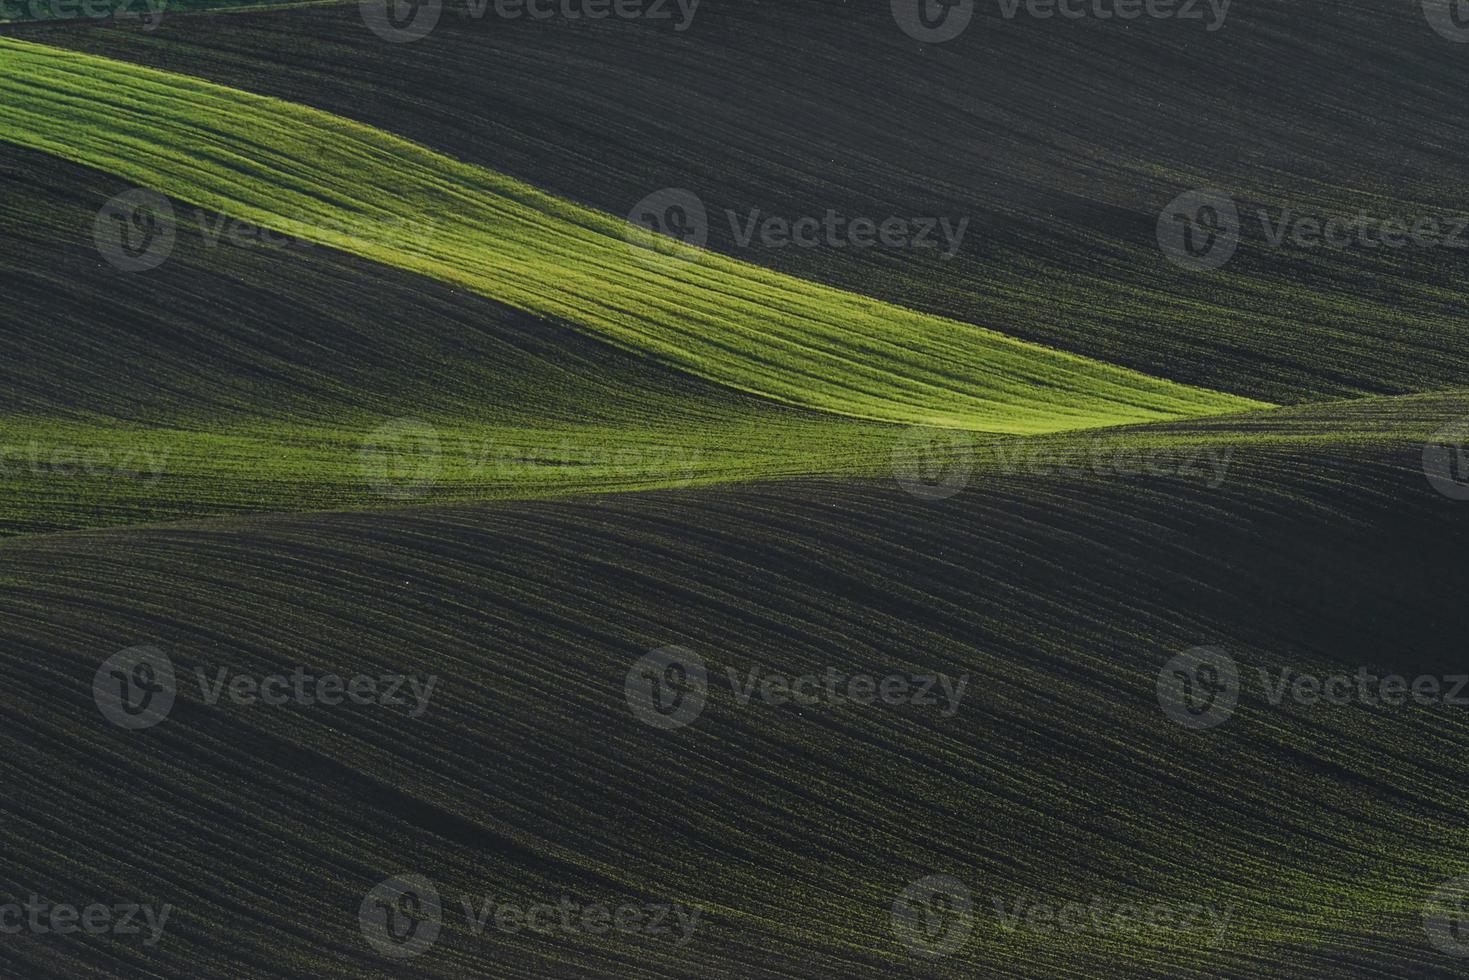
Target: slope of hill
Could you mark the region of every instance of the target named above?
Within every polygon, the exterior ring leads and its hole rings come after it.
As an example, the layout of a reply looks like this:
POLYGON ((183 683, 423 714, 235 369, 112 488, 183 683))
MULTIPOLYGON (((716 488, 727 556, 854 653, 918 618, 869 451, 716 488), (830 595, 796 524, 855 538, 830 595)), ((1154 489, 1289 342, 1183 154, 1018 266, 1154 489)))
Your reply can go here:
POLYGON ((918 501, 890 483, 820 481, 363 514, 269 517, 0 541, 0 628, 5 629, 4 848, 25 858, 12 883, 57 893, 77 879, 130 898, 177 906, 169 940, 149 952, 112 945, 3 944, 0 961, 20 975, 221 972, 232 962, 271 976, 400 976, 362 941, 355 916, 363 894, 388 874, 425 874, 443 896, 443 928, 433 948, 410 962, 413 976, 715 976, 1315 977, 1423 975, 1452 964, 1425 941, 1419 912, 1437 884, 1464 872, 1465 718, 1455 707, 1271 704, 1254 671, 1461 670, 1462 582, 1444 575, 1468 542, 1407 451, 1321 453, 1239 451, 1227 481, 1214 489, 1180 480, 1000 476, 946 501, 918 501), (705 910, 693 941, 472 932, 460 902, 560 900, 662 902, 705 910), (437 676, 428 710, 208 704, 193 671, 287 672, 297 663, 314 673, 437 676), (848 702, 803 707, 740 699, 747 678, 827 671, 967 677, 956 711, 848 702), (90 688, 98 662, 137 642, 160 645, 178 670, 178 697, 166 721, 142 733, 114 729, 96 712, 90 688), (1186 731, 1160 711, 1155 679, 1170 656, 1203 643, 1228 648, 1246 678, 1234 718, 1207 732, 1186 731), (1209 927, 1048 935, 1007 926, 993 905, 1096 900, 1218 909, 1209 927), (695 652, 709 664, 709 701, 689 727, 663 732, 635 720, 623 692, 636 659, 671 643, 695 652), (974 891, 973 936, 949 959, 915 957, 892 927, 892 906, 907 884, 932 873, 956 877, 974 891))
POLYGON ((765 270, 714 253, 666 254, 662 245, 673 240, 648 232, 627 241, 628 222, 557 199, 510 178, 442 156, 400 138, 326 113, 173 74, 16 40, 0 39, 0 125, 5 139, 118 174, 184 200, 270 227, 294 227, 302 237, 454 283, 533 314, 558 317, 627 349, 650 352, 685 371, 780 401, 862 418, 1008 432, 1041 432, 1263 408, 1263 403, 1170 382, 765 270))
POLYGON ((621 20, 554 24, 448 16, 421 42, 384 44, 353 5, 169 19, 159 27, 7 26, 0 62, 0 518, 0 975, 29 977, 966 978, 1391 978, 1465 975, 1448 882, 1469 882, 1469 683, 1464 678, 1466 484, 1449 484, 1469 432, 1461 252, 1272 245, 1253 211, 1453 216, 1469 143, 1458 96, 1469 65, 1408 4, 1266 0, 1234 8, 1225 31, 1184 23, 1004 19, 988 8, 950 45, 919 45, 894 26, 886 4, 755 0, 706 6, 687 32, 621 20), (973 218, 953 252, 738 240, 759 215, 973 218), (1214 271, 1175 267, 1155 240, 1161 210, 1182 189, 1224 188, 1244 218, 1236 257, 1214 271), (128 936, 9 929, 26 901, 139 903, 168 917, 128 936), (627 228, 634 208, 707 208, 708 250, 627 228), (565 927, 561 907, 666 910, 667 931, 565 927), (305 676, 394 685, 397 699, 262 696, 305 676), (108 237, 141 232, 155 267, 122 272, 108 237), (147 210, 118 211, 116 194, 153 187, 147 210), (382 895, 390 876, 416 876, 413 895, 382 895), (1394 674, 1416 697, 1381 697, 1394 674), (1419 674, 1448 697, 1417 699, 1419 674))
POLYGON ((996 3, 977 3, 970 29, 949 43, 922 46, 897 29, 887 3, 763 0, 702 4, 687 31, 662 22, 476 18, 451 0, 428 38, 390 45, 367 29, 356 4, 219 18, 176 18, 151 33, 129 28, 39 30, 24 36, 206 78, 345 115, 621 217, 660 188, 689 188, 705 204, 710 248, 795 275, 1194 385, 1279 403, 1369 393, 1407 393, 1461 384, 1469 345, 1461 293, 1464 247, 1384 248, 1353 238, 1348 248, 1297 247, 1291 223, 1281 246, 1270 241, 1283 220, 1439 221, 1441 246, 1468 211, 1469 135, 1458 98, 1467 70, 1462 49, 1433 33, 1418 3, 1371 0, 1263 0, 1231 4, 1225 28, 1211 33, 1198 21, 1000 18, 996 3), (1182 191, 1216 188, 1238 203, 1239 251, 1217 271, 1175 268, 1157 245, 1158 217, 1182 191), (954 255, 938 233, 933 248, 852 247, 847 235, 811 248, 746 234, 752 220, 823 218, 830 209, 843 219, 940 218, 969 223, 954 255))
POLYGON ((233 237, 236 222, 177 203, 178 222, 167 262, 145 274, 119 272, 100 256, 92 234, 107 201, 128 186, 116 178, 0 142, 0 176, 7 188, 0 214, 19 245, 0 254, 9 299, 0 312, 0 531, 8 533, 163 520, 243 510, 304 510, 401 505, 415 499, 477 499, 668 485, 845 470, 888 461, 892 427, 798 409, 715 385, 608 346, 551 319, 531 316, 430 279, 296 240, 233 237))

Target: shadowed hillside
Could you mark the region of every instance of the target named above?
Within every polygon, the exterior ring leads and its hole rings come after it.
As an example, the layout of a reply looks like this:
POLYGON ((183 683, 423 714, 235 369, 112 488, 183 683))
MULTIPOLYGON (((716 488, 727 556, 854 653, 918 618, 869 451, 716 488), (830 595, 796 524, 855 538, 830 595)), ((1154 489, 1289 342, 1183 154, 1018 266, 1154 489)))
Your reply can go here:
MULTIPOLYGON (((360 942, 355 913, 362 894, 387 874, 422 873, 445 896, 444 931, 412 975, 583 976, 1273 976, 1415 976, 1448 962, 1425 943, 1417 917, 1428 892, 1465 868, 1463 717, 1447 707, 1272 706, 1250 678, 1233 719, 1209 732, 1185 731, 1161 712, 1154 678, 1170 656, 1205 642, 1229 649, 1242 668, 1414 670, 1462 664, 1460 582, 1441 575, 1467 543, 1406 452, 1339 457, 1270 452, 1237 455, 1229 480, 1215 491, 1164 480, 998 478, 945 501, 919 501, 891 484, 817 482, 361 515, 341 514, 52 536, 1 542, 0 611, 14 683, 5 692, 6 851, 23 853, 30 887, 59 887, 75 875, 177 907, 175 931, 146 961, 165 974, 210 961, 259 963, 261 975, 399 975, 360 942), (701 930, 687 945, 470 933, 458 895, 660 900, 705 908, 701 930), (196 666, 269 674, 302 662, 318 673, 411 671, 440 678, 427 711, 207 705, 191 677, 196 666), (1232 914, 1224 931, 1046 936, 1003 928, 991 897, 1204 902, 1232 914), (735 696, 749 672, 817 673, 831 666, 844 673, 934 672, 969 681, 952 716, 910 705, 776 706, 735 696), (101 659, 138 642, 166 649, 182 680, 170 717, 145 733, 111 729, 92 705, 91 677, 101 659), (905 885, 933 872, 956 876, 976 894, 974 936, 954 958, 927 962, 899 945, 890 910, 905 885), (708 705, 691 726, 662 732, 634 719, 622 689, 634 660, 669 643, 694 651, 710 665, 708 705)), ((101 975, 128 968, 126 947, 59 950, 36 942, 0 946, 11 973, 101 975)))
POLYGON ((432 35, 413 43, 387 44, 367 29, 355 4, 221 18, 174 18, 149 35, 132 28, 30 31, 23 35, 192 74, 357 118, 621 216, 659 188, 690 188, 704 201, 711 247, 792 273, 1177 380, 1279 403, 1364 392, 1398 393, 1457 385, 1466 373, 1462 278, 1468 248, 1308 248, 1270 245, 1282 218, 1440 221, 1442 242, 1469 208, 1469 135, 1458 100, 1469 69, 1460 47, 1434 34, 1417 3, 1270 0, 1233 4, 1221 31, 1198 22, 1002 19, 995 4, 979 3, 970 29, 948 44, 919 45, 896 27, 887 5, 774 1, 701 4, 691 29, 616 19, 570 24, 463 17, 464 4, 449 2, 432 35), (737 243, 752 219, 824 217, 828 209, 850 217, 971 219, 952 261, 937 248, 776 247, 737 243), (1180 270, 1164 259, 1155 236, 1160 213, 1179 193, 1203 187, 1233 196, 1240 212, 1240 249, 1221 271, 1180 270))
POLYGON ((1369 225, 1462 217, 1469 139, 1461 102, 1469 64, 1413 3, 1237 1, 1223 23, 1007 18, 991 3, 951 42, 918 44, 883 3, 753 0, 700 4, 692 23, 476 18, 454 0, 428 37, 388 44, 354 4, 166 17, 161 25, 5 25, 0 43, 0 666, 0 975, 31 978, 918 978, 1380 980, 1468 975, 1462 900, 1469 896, 1469 677, 1465 665, 1469 400, 1465 247, 1312 247, 1297 220, 1364 214, 1369 225), (800 248, 754 230, 770 215, 823 228, 827 216, 933 222, 952 249, 834 239, 800 248), (142 909, 137 930, 87 926, 89 902, 142 909), (34 906, 71 902, 83 933, 22 921, 34 906))

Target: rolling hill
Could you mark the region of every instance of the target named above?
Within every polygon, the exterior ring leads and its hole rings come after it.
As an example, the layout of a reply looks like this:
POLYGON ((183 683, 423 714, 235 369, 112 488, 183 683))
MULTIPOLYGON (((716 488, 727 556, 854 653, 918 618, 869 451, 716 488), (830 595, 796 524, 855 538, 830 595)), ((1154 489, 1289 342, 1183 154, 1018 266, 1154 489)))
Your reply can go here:
POLYGON ((1254 213, 1455 215, 1468 140, 1457 98, 1468 67, 1410 5, 1266 1, 1236 8, 1217 35, 1186 23, 1008 20, 985 8, 958 41, 922 46, 895 28, 885 5, 763 0, 705 7, 687 32, 631 21, 555 23, 448 16, 421 42, 383 44, 353 4, 168 17, 155 32, 124 24, 9 25, 0 45, 0 264, 0 664, 0 901, 136 901, 171 912, 158 937, 5 934, 0 974, 29 977, 1367 978, 1465 976, 1464 961, 1424 932, 1436 888, 1469 874, 1464 706, 1287 697, 1289 678, 1461 674, 1467 523, 1425 454, 1469 436, 1461 252, 1274 245, 1254 213), (953 251, 740 241, 749 216, 821 216, 969 218, 953 251), (1233 196, 1243 218, 1236 257, 1217 270, 1180 269, 1159 250, 1158 215, 1179 192, 1210 186, 1233 196), (491 904, 562 903, 698 910, 682 936, 484 927, 491 904), (291 675, 432 679, 414 705, 238 702, 222 679, 291 675), (113 725, 97 688, 114 656, 153 647, 177 678, 162 719, 139 731, 113 725), (640 663, 673 647, 707 664, 707 691, 683 727, 649 723, 633 692, 640 663), (422 956, 374 938, 367 917, 376 884, 421 875, 443 900, 422 956), (761 677, 942 677, 946 711, 912 701, 772 698, 761 677), (1226 717, 1192 729, 1162 693, 1182 653, 1220 651, 1241 680, 1226 717), (705 210, 704 248, 629 226, 649 200, 705 210), (109 237, 145 231, 168 242, 146 270, 120 268, 109 237), (934 875, 963 884, 970 908, 918 901, 916 926, 898 911, 934 875), (1088 909, 1077 929, 1054 921, 1069 902, 1088 909))

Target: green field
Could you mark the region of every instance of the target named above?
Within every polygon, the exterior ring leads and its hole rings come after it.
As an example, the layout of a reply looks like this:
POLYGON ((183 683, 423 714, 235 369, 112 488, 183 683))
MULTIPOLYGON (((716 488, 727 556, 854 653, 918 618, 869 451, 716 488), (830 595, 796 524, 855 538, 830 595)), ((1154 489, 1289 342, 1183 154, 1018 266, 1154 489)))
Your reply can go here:
POLYGON ((29 977, 964 978, 1461 977, 1464 964, 1425 937, 1423 910, 1436 886, 1469 872, 1464 707, 1272 703, 1257 675, 1462 672, 1468 522, 1425 478, 1424 446, 1469 416, 1469 350, 1458 255, 1274 250, 1248 229, 1234 262, 1213 274, 1173 269, 1152 240, 1158 207, 1187 186, 1222 186, 1252 207, 1451 213, 1469 136, 1455 117, 1466 69, 1413 12, 1355 1, 1255 4, 1212 41, 1182 25, 1008 22, 990 14, 953 46, 912 44, 879 9, 815 0, 710 7, 686 34, 637 23, 554 24, 451 18, 421 43, 381 45, 352 4, 169 18, 156 33, 121 25, 12 26, 0 42, 0 525, 0 898, 171 902, 175 915, 161 943, 31 933, 0 936, 0 974, 29 977), (954 255, 739 245, 721 222, 754 206, 769 214, 973 215, 974 236, 954 255), (422 718, 366 706, 210 704, 193 670, 263 675, 304 666, 317 673, 434 675, 438 692, 422 718), (550 900, 675 903, 703 910, 692 940, 471 929, 461 902, 550 900), (966 677, 963 705, 763 704, 741 696, 741 677, 826 672, 966 677), (137 644, 157 645, 186 680, 166 721, 138 732, 112 726, 93 700, 99 663, 137 644), (387 875, 432 879, 444 897, 442 933, 423 956, 393 961, 363 939, 362 896, 387 875), (688 727, 660 731, 628 710, 629 667, 669 644, 695 651, 711 668, 707 706, 688 727), (1231 718, 1204 732, 1174 723, 1157 691, 1175 654, 1204 644, 1227 650, 1247 680, 1231 718), (1095 900, 1227 911, 1219 928, 1054 931, 1006 920, 1002 908, 1095 900), (895 926, 894 903, 911 883, 941 873, 973 891, 972 933, 952 956, 916 955, 895 926), (148 271, 121 271, 97 242, 115 196, 136 187, 165 196, 173 241, 148 271), (628 227, 626 212, 658 187, 693 187, 712 215, 706 249, 628 227))
POLYGON ((552 316, 721 384, 791 403, 856 417, 1009 432, 1038 432, 1193 416, 1263 407, 1263 403, 1188 387, 1013 340, 983 328, 925 315, 704 253, 685 263, 663 255, 655 235, 643 235, 629 248, 626 222, 553 198, 503 175, 461 163, 352 121, 197 80, 24 42, 0 41, 0 63, 5 69, 3 124, 7 139, 114 173, 191 203, 270 226, 294 228, 304 237, 411 271, 432 275, 537 315, 552 316), (209 138, 198 137, 207 119, 209 138))
POLYGON ((1462 385, 1469 327, 1462 314, 1462 249, 1276 249, 1258 218, 1347 216, 1452 221, 1463 209, 1450 190, 1469 179, 1469 138, 1455 94, 1464 59, 1428 29, 1418 5, 1362 0, 1264 0, 1236 8, 1203 57, 1196 28, 1182 21, 1080 31, 1064 19, 1003 21, 992 4, 959 43, 916 47, 893 27, 889 5, 749 0, 701 6, 696 30, 603 23, 553 30, 527 19, 442 17, 431 38, 385 51, 351 3, 240 17, 168 19, 158 30, 40 28, 25 38, 189 75, 348 117, 620 218, 657 188, 690 188, 707 206, 710 248, 788 274, 1185 383, 1276 403, 1436 390, 1462 385), (846 217, 939 216, 971 222, 957 255, 938 249, 743 247, 732 232, 756 217, 822 216, 828 208, 846 217), (1154 240, 1159 211, 1181 191, 1213 186, 1238 201, 1242 236, 1233 261, 1208 275, 1172 266, 1154 240))

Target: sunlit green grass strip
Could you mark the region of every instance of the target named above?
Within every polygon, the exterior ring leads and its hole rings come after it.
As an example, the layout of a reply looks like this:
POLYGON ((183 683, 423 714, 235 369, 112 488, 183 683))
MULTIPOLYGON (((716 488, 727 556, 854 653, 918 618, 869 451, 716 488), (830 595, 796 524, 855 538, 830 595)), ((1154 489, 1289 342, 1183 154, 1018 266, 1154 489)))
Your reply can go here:
POLYGON ((281 421, 216 429, 143 426, 119 423, 12 417, 0 420, 0 536, 261 512, 302 512, 390 507, 435 502, 544 497, 576 493, 658 489, 828 473, 871 473, 887 465, 896 428, 885 424, 817 415, 712 418, 704 425, 549 424, 539 428, 402 419, 332 427, 281 421))
POLYGON ((5 38, 0 44, 0 137, 112 172, 175 197, 306 237, 386 263, 445 279, 522 309, 563 319, 624 347, 654 354, 698 376, 786 402, 864 418, 1023 434, 1215 414, 1264 407, 1259 402, 1163 380, 795 278, 700 250, 685 260, 662 253, 667 240, 648 233, 629 245, 625 221, 551 196, 485 168, 467 165, 387 133, 328 113, 166 72, 5 38))
POLYGON ((328 511, 685 487, 823 475, 924 483, 955 479, 955 491, 1013 477, 1066 482, 1083 479, 1140 479, 1215 489, 1234 478, 1233 461, 1262 449, 1301 453, 1329 468, 1336 457, 1366 449, 1401 450, 1408 465, 1443 419, 1463 415, 1464 392, 1451 392, 1284 408, 1215 419, 1035 436, 988 435, 796 413, 710 419, 700 425, 547 424, 541 427, 464 423, 431 416, 426 420, 360 420, 336 426, 278 421, 200 428, 13 416, 0 421, 0 536, 205 518, 239 513, 328 511))

